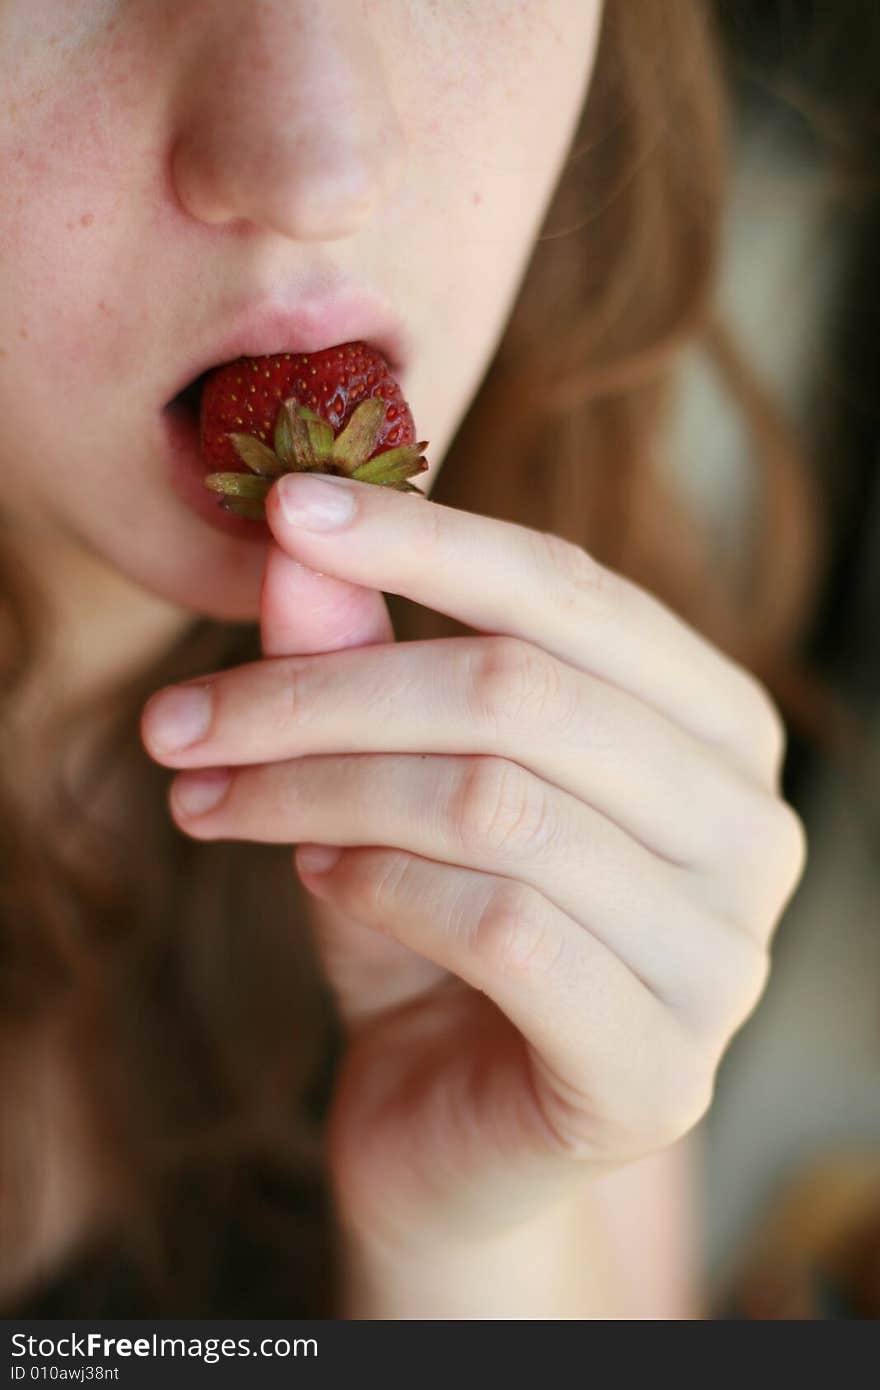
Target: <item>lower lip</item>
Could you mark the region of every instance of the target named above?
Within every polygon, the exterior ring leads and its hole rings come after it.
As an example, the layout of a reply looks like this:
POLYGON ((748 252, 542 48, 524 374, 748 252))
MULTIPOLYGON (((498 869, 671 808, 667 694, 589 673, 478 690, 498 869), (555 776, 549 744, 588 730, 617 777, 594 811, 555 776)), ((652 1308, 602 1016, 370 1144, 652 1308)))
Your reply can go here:
POLYGON ((170 484, 174 492, 193 512, 219 532, 244 541, 266 543, 271 534, 266 522, 242 518, 224 510, 219 504, 218 497, 203 485, 207 470, 201 454, 198 422, 192 410, 184 404, 168 405, 163 412, 163 419, 170 484))

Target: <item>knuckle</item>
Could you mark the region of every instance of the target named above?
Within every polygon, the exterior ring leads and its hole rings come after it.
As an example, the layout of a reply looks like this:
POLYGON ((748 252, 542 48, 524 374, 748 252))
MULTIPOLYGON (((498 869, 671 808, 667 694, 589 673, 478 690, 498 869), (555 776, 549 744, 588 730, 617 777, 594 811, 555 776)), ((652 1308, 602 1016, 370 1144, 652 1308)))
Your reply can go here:
POLYGON ((703 1119, 711 1107, 714 1097, 717 1072, 717 1057, 713 1048, 695 1042, 693 1036, 678 1025, 669 1037, 667 1046, 658 1048, 659 1059, 656 1073, 651 1077, 653 1100, 647 1119, 645 1133, 646 1147, 660 1149, 678 1141, 703 1119))
POLYGON ((716 1069, 705 1064, 693 1068, 690 1074, 681 1077, 678 1084, 669 1090, 664 1107, 656 1119, 652 1139, 655 1147, 664 1148, 678 1141, 698 1125, 711 1108, 714 1098, 716 1082, 716 1069))
POLYGON ((774 778, 778 776, 785 758, 788 739, 786 724, 779 708, 765 687, 756 682, 757 717, 755 722, 761 733, 766 752, 766 757, 774 778))
POLYGON ((768 740, 776 769, 780 769, 784 760, 788 744, 788 732, 786 723, 781 711, 774 700, 767 695, 765 708, 768 727, 768 740))
POLYGON ((714 778, 699 816, 695 817, 695 834, 701 855, 714 866, 721 856, 725 864, 731 857, 735 860, 737 873, 746 877, 750 885, 754 859, 762 847, 766 793, 756 787, 752 780, 725 765, 720 764, 713 770, 714 778))
POLYGON ((421 528, 420 539, 430 553, 432 562, 444 566, 456 563, 456 544, 441 510, 437 508, 424 508, 419 518, 421 528))
POLYGON ((467 848, 484 848, 497 854, 539 849, 549 835, 549 812, 539 781, 516 764, 493 755, 476 755, 466 764, 457 793, 449 806, 454 833, 459 843, 467 848))
POLYGON ((784 761, 788 738, 786 723, 780 710, 770 693, 763 683, 746 668, 740 667, 746 689, 744 717, 738 723, 738 729, 733 736, 739 745, 742 741, 742 728, 747 729, 750 749, 759 754, 760 766, 768 768, 773 779, 777 780, 784 761))
POLYGON ((511 706, 520 701, 525 680, 525 670, 528 659, 525 652, 526 643, 511 637, 489 637, 475 646, 470 673, 469 692, 472 706, 477 722, 493 725, 508 718, 511 706))
POLYGON ((350 855, 346 874, 348 894, 358 911, 371 921, 380 920, 394 908, 400 896, 402 882, 412 866, 410 856, 395 852, 380 852, 376 853, 357 853, 350 855))
POLYGON ((619 579, 613 572, 600 564, 581 546, 551 532, 532 531, 540 569, 545 573, 549 570, 554 602, 568 608, 588 608, 592 613, 608 610, 619 590, 619 579))
POLYGON ((474 925, 472 945, 473 952, 487 974, 537 975, 551 972, 557 964, 562 950, 562 935, 553 931, 537 893, 526 885, 510 882, 502 882, 493 888, 474 925))
POLYGON ((788 802, 781 800, 777 802, 779 827, 778 831, 781 865, 784 871, 788 890, 791 891, 800 880, 806 867, 809 851, 807 831, 803 820, 788 802))
POLYGON ((722 843, 730 850, 735 850, 741 868, 747 871, 750 885, 764 893, 765 889, 774 890, 780 876, 794 880, 795 869, 800 874, 806 862, 807 846, 805 828, 793 808, 782 799, 744 776, 735 777, 725 768, 723 786, 719 794, 719 821, 707 820, 706 828, 716 844, 722 843))
POLYGON ((729 994, 731 998, 731 1010, 725 1035, 724 1042, 728 1041, 733 1032, 743 1024, 753 1011, 764 993, 768 982, 771 968, 771 957, 768 945, 739 930, 732 930, 731 936, 737 942, 737 947, 731 958, 729 994))
POLYGON ((743 827, 742 833, 745 846, 745 858, 756 894, 755 906, 762 915, 771 914, 773 924, 777 921, 801 877, 807 862, 807 839, 803 822, 791 806, 780 798, 768 797, 765 792, 758 799, 750 825, 743 827))
POLYGON ((715 925, 722 935, 723 967, 716 975, 713 986, 706 989, 697 1025, 716 1049, 719 1058, 733 1035, 745 1022, 754 1010, 766 989, 771 969, 771 958, 768 945, 732 921, 722 920, 715 925))
POLYGON ((565 716, 561 708, 563 679, 559 665, 533 644, 517 638, 502 636, 483 640, 477 645, 477 658, 472 663, 469 685, 472 712, 477 723, 495 727, 503 723, 520 729, 524 721, 535 722, 551 717, 556 720, 565 716))
POLYGON ((299 656, 277 659, 280 699, 270 701, 269 717, 274 726, 273 730, 278 736, 289 735, 291 729, 301 729, 314 721, 316 714, 320 715, 322 707, 322 669, 319 663, 299 656))

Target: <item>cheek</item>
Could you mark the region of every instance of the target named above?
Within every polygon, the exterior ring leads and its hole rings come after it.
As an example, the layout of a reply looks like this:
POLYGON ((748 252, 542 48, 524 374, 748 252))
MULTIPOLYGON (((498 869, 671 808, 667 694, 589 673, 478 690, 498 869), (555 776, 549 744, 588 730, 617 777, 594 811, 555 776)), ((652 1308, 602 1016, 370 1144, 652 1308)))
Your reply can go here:
MULTIPOLYGON (((75 51, 62 72, 33 72, 33 56, 13 99, 5 101, 7 119, 0 122, 0 167, 4 172, 0 219, 0 340, 6 365, 13 357, 26 371, 51 369, 54 388, 61 395, 87 362, 92 370, 118 362, 124 336, 114 337, 114 324, 126 307, 124 269, 131 284, 130 268, 119 262, 120 222, 132 189, 133 170, 140 168, 138 132, 132 127, 134 86, 146 79, 134 59, 110 71, 110 58, 118 64, 121 56, 92 51, 87 70, 75 51)), ((1 78, 8 73, 9 54, 3 54, 1 78)))
POLYGON ((600 0, 478 0, 456 0, 455 7, 432 6, 432 12, 443 17, 432 24, 431 34, 411 50, 431 57, 415 69, 416 79, 407 98, 413 147, 431 172, 420 177, 447 246, 454 244, 448 221, 453 216, 466 239, 473 238, 484 268, 492 263, 485 251, 489 243, 501 256, 529 237, 556 183, 585 100, 596 51, 601 10, 600 0))
POLYGON ((572 109, 580 109, 594 61, 602 6, 599 0, 455 0, 455 4, 435 7, 442 16, 419 41, 411 37, 410 64, 418 74, 416 111, 430 112, 424 130, 439 150, 449 141, 452 132, 470 136, 475 155, 488 166, 497 152, 512 167, 520 150, 524 165, 536 150, 540 157, 569 124, 572 109))
POLYGON ((464 405, 465 379, 476 380, 499 335, 567 155, 586 96, 596 50, 601 6, 588 0, 532 0, 518 5, 511 0, 457 0, 435 7, 446 27, 403 36, 410 53, 427 55, 411 70, 411 84, 397 97, 406 118, 413 159, 411 177, 421 203, 414 215, 424 241, 412 255, 421 275, 412 302, 422 305, 436 362, 461 361, 463 374, 450 401, 449 417, 464 405))

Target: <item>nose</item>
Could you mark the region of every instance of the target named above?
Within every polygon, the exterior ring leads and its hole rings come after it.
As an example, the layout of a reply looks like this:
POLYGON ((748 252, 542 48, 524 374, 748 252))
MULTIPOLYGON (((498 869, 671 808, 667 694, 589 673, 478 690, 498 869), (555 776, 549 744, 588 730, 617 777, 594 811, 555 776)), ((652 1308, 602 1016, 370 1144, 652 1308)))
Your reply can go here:
POLYGON ((396 186, 405 167, 406 141, 392 101, 383 56, 361 4, 343 0, 180 0, 177 34, 183 35, 171 173, 178 200, 189 215, 211 225, 245 221, 288 238, 305 241, 336 240, 355 233, 396 186))

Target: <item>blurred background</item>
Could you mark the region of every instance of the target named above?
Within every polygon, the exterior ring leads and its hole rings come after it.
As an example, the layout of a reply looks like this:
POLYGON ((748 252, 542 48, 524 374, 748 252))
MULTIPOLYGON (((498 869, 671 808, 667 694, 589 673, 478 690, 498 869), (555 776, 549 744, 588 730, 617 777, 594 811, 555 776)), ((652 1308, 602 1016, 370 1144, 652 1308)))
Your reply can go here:
MULTIPOLYGON (((704 1260, 718 1317, 880 1317, 880 621, 880 87, 880 5, 864 0, 711 0, 723 34, 735 113, 735 172, 718 305, 747 358, 784 404, 822 488, 831 524, 827 569, 806 655, 872 726, 871 751, 856 775, 825 750, 791 737, 783 789, 804 820, 810 841, 810 864, 777 932, 769 990, 723 1061, 714 1105, 697 1133, 701 1144, 704 1260)), ((736 546, 738 524, 750 511, 748 448, 736 415, 707 368, 695 359, 683 371, 677 400, 675 468, 725 546, 736 546)))

